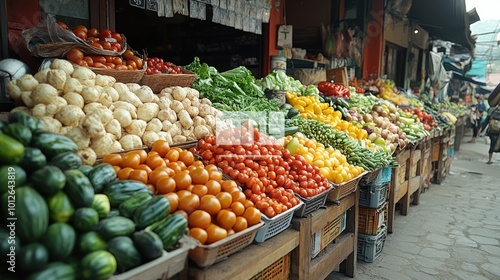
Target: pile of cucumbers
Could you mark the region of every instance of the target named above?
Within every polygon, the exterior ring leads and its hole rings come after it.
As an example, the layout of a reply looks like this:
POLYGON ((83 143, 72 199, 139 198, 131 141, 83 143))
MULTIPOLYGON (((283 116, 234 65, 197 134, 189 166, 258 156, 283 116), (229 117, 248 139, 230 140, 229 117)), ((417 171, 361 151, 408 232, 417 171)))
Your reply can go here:
POLYGON ((164 196, 154 196, 145 183, 129 180, 117 180, 116 173, 110 164, 100 164, 93 166, 83 165, 80 157, 76 154, 77 146, 71 139, 61 135, 45 132, 38 119, 20 112, 11 113, 7 122, 0 122, 0 202, 2 219, 9 222, 0 227, 0 256, 2 263, 7 264, 7 269, 3 269, 0 278, 7 279, 13 275, 18 279, 107 279, 115 274, 121 273, 162 256, 166 250, 173 249, 187 230, 187 220, 180 214, 170 214, 170 204, 164 196))

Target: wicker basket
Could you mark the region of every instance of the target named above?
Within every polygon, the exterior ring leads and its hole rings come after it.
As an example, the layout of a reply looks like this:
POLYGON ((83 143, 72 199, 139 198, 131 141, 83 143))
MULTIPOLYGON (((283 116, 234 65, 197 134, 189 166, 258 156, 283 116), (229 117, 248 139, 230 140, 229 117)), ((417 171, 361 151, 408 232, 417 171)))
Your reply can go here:
POLYGON ((173 86, 190 87, 196 78, 196 74, 188 70, 182 69, 182 74, 164 74, 144 75, 141 80, 140 83, 148 86, 152 89, 154 93, 158 93, 165 88, 173 86))
POLYGON ((209 245, 199 245, 195 248, 189 251, 188 257, 200 267, 204 268, 224 259, 233 254, 246 247, 252 243, 259 228, 263 227, 264 223, 262 221, 244 230, 209 245))
POLYGON ((356 177, 346 182, 342 183, 338 185, 332 183, 335 187, 333 191, 329 192, 329 193, 327 197, 327 201, 337 202, 338 201, 356 191, 358 187, 358 184, 361 179, 366 173, 367 172, 362 173, 356 177))
POLYGON ((127 83, 139 83, 145 72, 146 68, 145 64, 142 69, 138 70, 123 70, 107 69, 103 68, 87 67, 90 69, 96 74, 111 76, 115 78, 116 82, 127 83))
POLYGON ((78 48, 87 55, 117 56, 119 56, 124 53, 127 49, 127 44, 126 37, 121 33, 123 40, 121 43, 122 49, 120 52, 102 49, 97 48, 92 46, 85 42, 55 42, 41 43, 37 44, 32 48, 30 50, 32 55, 39 57, 44 57, 48 58, 53 57, 58 57, 60 58, 65 57, 68 52, 73 48, 78 48))

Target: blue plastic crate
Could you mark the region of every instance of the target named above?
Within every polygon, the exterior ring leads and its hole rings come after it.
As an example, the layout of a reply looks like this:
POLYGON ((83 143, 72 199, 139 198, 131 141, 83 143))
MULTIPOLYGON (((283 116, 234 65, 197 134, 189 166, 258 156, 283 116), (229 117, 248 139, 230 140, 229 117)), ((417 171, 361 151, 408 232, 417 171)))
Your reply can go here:
POLYGON ((382 168, 377 177, 371 182, 368 183, 371 185, 379 185, 390 182, 391 181, 392 171, 393 168, 391 167, 386 167, 382 168))
POLYGON ((381 255, 383 249, 387 234, 387 229, 385 225, 382 225, 382 229, 380 231, 377 235, 370 235, 362 234, 358 233, 358 237, 357 256, 358 260, 361 260, 365 262, 372 262, 381 255))
POLYGON ((360 186, 359 205, 362 206, 372 208, 377 208, 381 206, 385 202, 387 198, 387 191, 389 184, 387 181, 387 183, 379 184, 378 185, 372 184, 368 185, 360 186))

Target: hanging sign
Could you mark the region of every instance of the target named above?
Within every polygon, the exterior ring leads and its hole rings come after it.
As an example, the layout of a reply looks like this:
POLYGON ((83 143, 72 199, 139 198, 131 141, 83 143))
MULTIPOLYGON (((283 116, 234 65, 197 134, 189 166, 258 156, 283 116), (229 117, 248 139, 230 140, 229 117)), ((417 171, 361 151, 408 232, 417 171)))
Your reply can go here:
POLYGON ((129 0, 129 4, 132 6, 144 9, 145 7, 145 1, 147 0, 129 0))
POLYGON ((146 9, 152 11, 158 12, 158 4, 157 0, 146 0, 147 2, 146 9))
POLYGON ((280 25, 279 27, 278 25, 277 40, 277 47, 281 49, 291 49, 292 47, 292 40, 293 36, 292 32, 293 30, 293 26, 291 25, 280 25))

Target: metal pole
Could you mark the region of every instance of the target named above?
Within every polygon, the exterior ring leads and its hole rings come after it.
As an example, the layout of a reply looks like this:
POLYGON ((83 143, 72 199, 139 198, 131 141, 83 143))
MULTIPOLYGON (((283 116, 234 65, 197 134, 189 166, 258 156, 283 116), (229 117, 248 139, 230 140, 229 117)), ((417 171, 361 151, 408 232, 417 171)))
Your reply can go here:
POLYGON ((8 53, 8 29, 7 24, 8 26, 7 15, 7 9, 6 0, 0 0, 0 52, 0 60, 3 59, 8 58, 9 54, 8 53))

